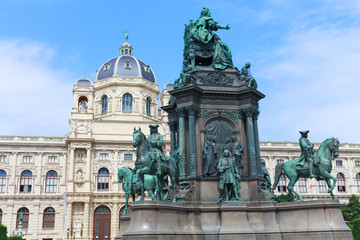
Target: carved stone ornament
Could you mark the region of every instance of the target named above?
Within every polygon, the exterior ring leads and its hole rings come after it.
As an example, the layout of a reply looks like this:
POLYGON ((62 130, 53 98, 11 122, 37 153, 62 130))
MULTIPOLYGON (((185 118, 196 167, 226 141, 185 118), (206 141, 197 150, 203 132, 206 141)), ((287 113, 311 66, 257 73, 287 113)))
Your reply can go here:
POLYGON ((73 228, 75 232, 81 232, 82 228, 82 221, 80 219, 76 219, 78 220, 75 220, 73 224, 73 228))
POLYGON ((71 121, 70 126, 71 131, 74 132, 82 134, 86 134, 90 132, 91 130, 91 123, 88 121, 84 122, 76 120, 77 121, 71 121))
POLYGON ((178 192, 179 192, 177 196, 176 195, 177 201, 180 201, 192 201, 191 200, 193 193, 195 190, 194 182, 184 181, 185 182, 181 182, 178 187, 178 192))
POLYGON ((233 84, 233 79, 229 77, 223 73, 219 72, 215 71, 217 72, 210 73, 205 76, 200 76, 200 83, 201 81, 204 85, 221 86, 232 86, 233 84))

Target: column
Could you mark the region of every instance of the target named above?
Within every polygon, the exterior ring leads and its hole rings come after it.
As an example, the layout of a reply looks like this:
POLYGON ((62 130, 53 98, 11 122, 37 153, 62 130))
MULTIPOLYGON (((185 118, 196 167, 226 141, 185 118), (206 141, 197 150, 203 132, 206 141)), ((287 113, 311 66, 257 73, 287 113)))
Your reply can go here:
POLYGON ((189 126, 189 144, 190 168, 190 176, 196 176, 198 175, 197 158, 196 139, 196 128, 195 115, 198 109, 194 106, 189 106, 191 107, 187 107, 189 122, 188 120, 189 126))
POLYGON ((257 175, 256 155, 255 148, 255 140, 254 133, 253 120, 253 116, 254 110, 250 108, 249 109, 245 109, 244 111, 246 118, 246 132, 248 148, 248 158, 249 172, 249 176, 252 177, 256 177, 257 175))
POLYGON ((84 203, 84 222, 83 227, 84 225, 83 229, 84 229, 83 237, 88 238, 89 238, 90 221, 89 217, 90 217, 89 207, 89 203, 84 203))
POLYGON ((180 178, 182 178, 186 177, 186 141, 185 136, 186 138, 185 122, 185 118, 186 112, 184 108, 180 108, 182 109, 177 109, 178 114, 179 118, 179 164, 180 178))
POLYGON ((114 168, 113 185, 114 187, 111 188, 112 192, 114 192, 118 193, 119 191, 118 175, 119 161, 119 150, 115 150, 114 157, 114 168))
POLYGON ((257 120, 259 112, 257 111, 255 112, 254 113, 253 123, 254 131, 255 145, 256 163, 258 175, 262 177, 261 163, 260 146, 259 140, 258 127, 257 120))
POLYGON ((74 184, 74 154, 75 150, 74 148, 70 148, 69 165, 69 173, 68 177, 69 181, 68 181, 69 183, 68 184, 69 192, 73 192, 74 184))
MULTIPOLYGON (((9 194, 16 194, 14 193, 18 191, 15 189, 16 185, 16 167, 18 166, 17 163, 17 158, 18 154, 16 153, 12 153, 11 157, 13 161, 13 163, 10 162, 10 158, 9 160, 9 164, 12 165, 11 172, 12 170, 12 174, 10 176, 10 182, 8 184, 8 190, 7 190, 9 194), (10 187, 11 185, 11 189, 9 189, 10 187)), ((18 188, 19 190, 19 186, 17 186, 18 188)))
POLYGON ((170 135, 171 149, 171 155, 173 154, 173 150, 174 151, 176 146, 174 145, 176 145, 175 138, 175 133, 176 123, 174 122, 169 122, 170 131, 170 135))
POLYGON ((87 149, 86 164, 86 181, 91 182, 91 167, 92 163, 91 158, 91 148, 87 148, 86 151, 87 149))
MULTIPOLYGON (((70 233, 72 232, 72 203, 67 202, 69 203, 67 203, 66 214, 66 229, 69 229, 70 231, 70 233)), ((69 234, 71 235, 72 235, 72 234, 69 234)))

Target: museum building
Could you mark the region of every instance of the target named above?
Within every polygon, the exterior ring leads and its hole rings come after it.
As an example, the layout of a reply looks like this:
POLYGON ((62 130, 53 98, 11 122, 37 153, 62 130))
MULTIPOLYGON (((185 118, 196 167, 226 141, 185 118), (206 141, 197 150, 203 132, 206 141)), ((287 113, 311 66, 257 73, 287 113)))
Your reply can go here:
MULTIPOLYGON (((30 240, 89 239, 114 239, 119 229, 121 211, 125 204, 125 195, 117 176, 117 169, 121 167, 133 168, 136 158, 135 149, 132 145, 132 135, 134 128, 139 128, 149 137, 149 124, 159 124, 158 131, 164 136, 165 144, 164 149, 166 154, 170 156, 170 132, 167 114, 158 107, 158 95, 162 106, 167 105, 170 97, 168 91, 174 88, 172 84, 167 84, 160 94, 154 72, 149 65, 133 56, 134 50, 127 40, 119 48, 119 56, 106 61, 99 69, 94 83, 87 79, 76 80, 73 89, 73 103, 71 114, 69 135, 65 137, 13 136, 0 136, 0 223, 8 227, 8 234, 16 234, 21 213, 24 215, 23 224, 24 239, 30 240)), ((351 194, 360 195, 360 144, 340 143, 340 156, 334 161, 332 175, 336 176, 338 181, 334 194, 344 203, 351 194)), ((260 143, 261 156, 265 161, 272 180, 274 176, 276 163, 292 160, 300 155, 300 148, 298 142, 277 142, 268 141, 260 143)), ((329 198, 325 181, 299 179, 295 189, 307 200, 329 198)), ((286 193, 287 179, 283 175, 274 194, 286 193)), ((315 143, 316 149, 321 143, 315 143)))

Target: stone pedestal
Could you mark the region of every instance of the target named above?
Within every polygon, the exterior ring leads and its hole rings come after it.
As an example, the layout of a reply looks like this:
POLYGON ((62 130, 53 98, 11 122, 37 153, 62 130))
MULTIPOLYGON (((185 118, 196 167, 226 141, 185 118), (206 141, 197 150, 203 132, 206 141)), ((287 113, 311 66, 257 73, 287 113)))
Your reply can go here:
POLYGON ((175 204, 169 203, 147 202, 140 204, 133 204, 131 218, 128 229, 121 235, 119 234, 115 239, 170 239, 174 240, 181 239, 202 239, 206 240, 225 239, 255 239, 264 240, 272 239, 276 240, 297 239, 304 239, 309 240, 321 239, 346 240, 353 239, 352 233, 343 220, 341 209, 341 205, 338 201, 330 200, 316 201, 289 203, 257 202, 252 201, 241 204, 223 204, 207 203, 197 204, 193 203, 175 204))

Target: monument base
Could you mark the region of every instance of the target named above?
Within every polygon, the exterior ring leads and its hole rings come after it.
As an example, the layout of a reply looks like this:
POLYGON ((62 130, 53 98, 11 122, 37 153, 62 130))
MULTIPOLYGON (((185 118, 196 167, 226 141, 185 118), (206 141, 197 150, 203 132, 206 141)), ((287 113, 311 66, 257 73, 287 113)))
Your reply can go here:
POLYGON ((131 218, 128 229, 124 232, 122 230, 115 239, 122 239, 126 240, 139 239, 169 239, 173 240, 182 239, 206 240, 225 239, 250 239, 254 240, 265 239, 277 240, 292 239, 328 239, 345 240, 354 239, 351 231, 344 222, 341 210, 341 204, 337 201, 329 200, 284 203, 262 202, 247 202, 240 204, 218 204, 214 203, 198 204, 191 203, 175 204, 164 202, 145 202, 141 204, 133 204, 131 218))

